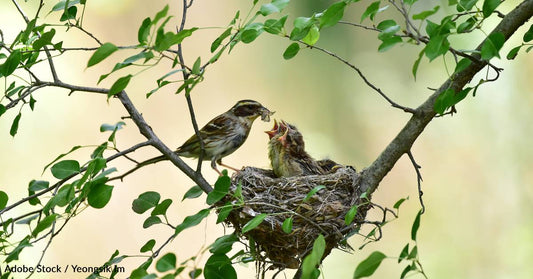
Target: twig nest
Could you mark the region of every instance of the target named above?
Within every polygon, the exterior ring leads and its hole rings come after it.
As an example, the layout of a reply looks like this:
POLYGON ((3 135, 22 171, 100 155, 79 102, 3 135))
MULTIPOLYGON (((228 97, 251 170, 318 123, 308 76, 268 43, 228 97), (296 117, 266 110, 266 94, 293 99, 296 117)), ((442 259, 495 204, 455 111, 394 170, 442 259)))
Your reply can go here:
MULTIPOLYGON (((243 235, 254 241, 256 246, 256 256, 258 260, 271 263, 274 268, 298 268, 302 260, 312 249, 314 240, 321 234, 326 238, 326 249, 324 257, 329 254, 332 248, 342 246, 338 243, 344 239, 347 234, 360 227, 365 218, 369 206, 368 197, 364 201, 360 200, 361 192, 359 188, 359 175, 353 167, 343 166, 330 171, 325 175, 314 175, 276 178, 271 170, 267 170, 251 167, 246 167, 241 171, 234 174, 232 178, 232 189, 235 190, 240 183, 244 205, 234 209, 228 217, 227 222, 234 226, 237 234, 242 235, 242 227, 257 215, 264 213, 268 215, 259 226, 243 235), (362 205, 358 208, 353 223, 345 225, 345 217, 347 213, 354 205, 362 205), (287 218, 292 218, 292 229, 290 233, 283 232, 282 225, 287 218), (314 194, 309 195, 317 189, 321 189, 314 194)), ((329 162, 322 162, 323 167, 329 162)))

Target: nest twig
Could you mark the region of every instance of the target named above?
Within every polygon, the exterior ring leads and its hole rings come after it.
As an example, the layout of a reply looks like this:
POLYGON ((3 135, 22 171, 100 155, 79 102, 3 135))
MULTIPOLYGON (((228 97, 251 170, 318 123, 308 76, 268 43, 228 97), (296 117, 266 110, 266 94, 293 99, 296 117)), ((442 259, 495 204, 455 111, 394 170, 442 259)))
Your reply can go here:
POLYGON ((361 198, 362 193, 359 187, 359 175, 353 167, 346 166, 334 169, 325 175, 314 175, 276 178, 271 170, 267 170, 251 167, 247 167, 233 175, 232 182, 234 191, 241 184, 244 205, 233 210, 226 220, 234 227, 238 235, 242 235, 242 227, 258 214, 264 213, 268 214, 264 221, 256 228, 243 235, 254 241, 257 249, 257 256, 259 260, 268 258, 273 268, 298 268, 304 256, 308 254, 312 248, 314 240, 321 234, 326 238, 326 250, 323 257, 328 255, 333 248, 341 246, 340 242, 350 233, 358 229, 365 221, 366 213, 371 206, 369 196, 361 198), (355 204, 358 208, 354 221, 348 225, 344 224, 346 214, 355 204), (293 218, 292 231, 288 234, 282 230, 282 224, 288 218, 293 218), (310 197, 307 196, 314 188, 321 185, 325 187, 310 197))

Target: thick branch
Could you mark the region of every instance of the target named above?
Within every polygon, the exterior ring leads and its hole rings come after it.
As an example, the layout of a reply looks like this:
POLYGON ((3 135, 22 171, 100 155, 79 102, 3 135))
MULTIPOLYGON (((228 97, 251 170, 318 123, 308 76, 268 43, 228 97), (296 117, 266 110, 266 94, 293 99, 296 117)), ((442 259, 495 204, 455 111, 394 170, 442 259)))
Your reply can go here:
MULTIPOLYGON (((458 92, 482 69, 488 64, 487 61, 483 61, 479 60, 479 54, 474 54, 478 61, 472 61, 472 64, 463 71, 453 76, 444 82, 437 91, 428 98, 422 105, 417 108, 415 113, 399 133, 372 164, 372 165, 362 171, 362 190, 366 191, 370 194, 374 192, 385 175, 390 171, 401 156, 409 151, 415 141, 436 114, 433 108, 436 98, 444 91, 450 88, 458 92)), ((506 16, 491 33, 502 33, 507 41, 516 30, 530 19, 533 15, 533 0, 525 0, 506 16)), ((485 42, 484 40, 476 49, 480 50, 485 42)))
POLYGON ((142 135, 143 135, 152 142, 152 145, 162 153, 168 157, 170 161, 189 177, 195 182, 197 183, 199 187, 207 193, 211 192, 213 190, 209 183, 204 179, 202 175, 196 172, 183 162, 179 156, 166 146, 155 134, 150 126, 146 122, 142 116, 137 110, 127 95, 124 91, 117 94, 118 97, 139 129, 142 135))

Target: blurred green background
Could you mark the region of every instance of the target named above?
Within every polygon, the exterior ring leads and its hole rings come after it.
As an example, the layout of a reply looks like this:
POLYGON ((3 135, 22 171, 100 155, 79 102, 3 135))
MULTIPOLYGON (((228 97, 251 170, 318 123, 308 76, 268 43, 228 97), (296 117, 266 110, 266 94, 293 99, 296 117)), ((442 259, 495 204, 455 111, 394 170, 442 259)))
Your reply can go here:
MULTIPOLYGON (((413 154, 422 167, 424 200, 428 210, 422 217, 418 249, 424 269, 430 278, 531 278, 533 271, 533 183, 531 138, 533 134, 533 82, 532 78, 533 56, 520 53, 516 61, 494 60, 494 64, 505 69, 499 80, 480 87, 475 98, 470 96, 457 106, 459 114, 434 119, 414 145, 413 154)), ((290 61, 283 60, 282 53, 291 42, 265 33, 250 45, 239 44, 231 54, 208 68, 204 81, 191 94, 200 126, 242 99, 254 99, 276 112, 275 118, 286 120, 298 126, 305 138, 308 152, 316 158, 329 158, 362 169, 371 163, 409 119, 409 115, 391 107, 375 92, 365 85, 355 72, 340 62, 316 50, 304 49, 290 61)), ((9 137, 9 126, 18 111, 12 110, 3 115, 0 122, 0 188, 10 194, 10 203, 25 197, 30 179, 54 180, 48 170, 41 177, 42 167, 75 145, 96 145, 105 141, 108 135, 99 132, 100 123, 117 123, 126 112, 117 100, 106 101, 104 96, 77 92, 68 97, 65 90, 48 88, 33 95, 37 101, 35 111, 24 108, 18 135, 9 137)), ((48 265, 62 264, 101 265, 117 248, 122 254, 136 255, 140 247, 151 237, 162 243, 172 231, 164 226, 141 229, 145 217, 132 213, 131 203, 139 194, 151 190, 159 191, 163 198, 175 199, 169 211, 175 223, 205 207, 202 199, 177 202, 194 183, 167 162, 144 168, 115 184, 112 200, 103 210, 88 209, 72 220, 53 243, 44 261, 48 265)), ((375 33, 346 26, 336 26, 323 33, 317 45, 329 49, 359 67, 369 80, 400 104, 414 108, 424 101, 448 76, 441 58, 429 64, 425 58, 420 66, 416 84, 411 73, 411 67, 422 47, 399 45, 386 53, 377 53, 378 41, 375 33)), ((415 171, 405 155, 384 180, 372 199, 376 203, 390 207, 400 198, 411 197, 401 208, 400 218, 384 227, 382 240, 352 254, 336 251, 323 264, 324 278, 351 278, 356 265, 375 249, 396 258, 410 237, 411 225, 419 208, 415 171)), ((184 95, 174 95, 172 88, 163 89, 147 100, 144 95, 156 86, 156 80, 171 69, 162 67, 149 70, 131 81, 126 91, 154 130, 168 146, 177 147, 193 133, 184 95)), ((165 5, 168 1, 116 0, 90 0, 87 5, 84 26, 103 41, 110 41, 118 45, 131 45, 137 42, 137 28, 145 17, 151 17, 165 5)), ((95 87, 99 75, 110 70, 114 64, 135 53, 121 50, 95 67, 84 69, 91 52, 71 52, 55 61, 62 81, 95 87)), ((190 11, 186 27, 225 27, 238 9, 245 15, 252 1, 235 1, 195 1, 190 11)), ((212 216, 205 224, 184 232, 164 251, 176 253, 180 262, 196 254, 224 232, 212 216)), ((228 165, 268 167, 266 130, 273 124, 256 121, 246 144, 224 160, 228 165)), ((185 59, 190 65, 200 55, 205 62, 210 58, 209 45, 224 29, 207 28, 198 31, 184 42, 185 59)), ((0 26, 8 42, 25 26, 9 0, 0 2, 0 26)), ((333 1, 293 1, 288 12, 303 16, 322 10, 333 1)), ((116 135, 119 148, 124 149, 143 140, 132 122, 126 120, 127 126, 116 135)), ((97 45, 78 30, 58 34, 66 47, 97 45)), ((404 267, 393 258, 383 262, 373 278, 398 278, 404 267)), ((22 252, 20 262, 29 265, 38 261, 43 244, 22 252)), ((457 37, 453 44, 458 48, 474 48, 484 37, 478 33, 467 39, 457 37)), ((369 1, 349 8, 344 18, 356 23, 369 1)), ((238 267, 239 278, 254 278, 254 264, 238 267)), ((155 149, 146 148, 131 155, 140 160, 156 155, 155 149)), ((176 25, 182 8, 173 1, 169 11, 176 16, 168 26, 176 25)), ((502 51, 502 57, 521 41, 521 35, 512 38, 502 51)), ((419 1, 416 6, 419 10, 432 8, 438 1, 419 1)), ((209 182, 216 181, 216 174, 204 163, 204 172, 209 182)), ((133 164, 125 160, 112 163, 120 170, 128 170, 133 164)), ((89 149, 74 154, 71 158, 83 161, 91 154, 89 149)), ((20 3, 31 14, 35 10, 36 0, 20 3)), ((129 272, 144 259, 125 260, 129 272)), ((520 1, 505 1, 500 10, 506 12, 520 1)), ((365 240, 354 236, 349 242, 356 248, 365 240)), ((436 22, 447 11, 445 7, 434 17, 436 22)), ((57 14, 49 14, 43 20, 57 20, 57 14)), ((44 63, 39 69, 51 80, 44 63)), ((100 85, 109 87, 118 75, 100 85)), ((43 17, 55 2, 48 1, 43 17)), ((496 23, 489 20, 486 24, 487 30, 496 23)), ((197 161, 186 159, 194 167, 197 161)), ((23 207, 13 214, 25 212, 23 207)))

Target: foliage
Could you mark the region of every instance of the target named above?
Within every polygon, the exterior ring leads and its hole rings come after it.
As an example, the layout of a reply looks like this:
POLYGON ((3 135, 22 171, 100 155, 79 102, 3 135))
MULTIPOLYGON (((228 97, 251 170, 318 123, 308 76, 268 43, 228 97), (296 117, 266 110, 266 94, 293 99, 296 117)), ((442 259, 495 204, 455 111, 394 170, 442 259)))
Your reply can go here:
MULTIPOLYGON (((145 146, 153 146, 168 156, 172 151, 158 139, 126 94, 131 81, 152 67, 165 67, 162 61, 169 60, 172 65, 164 75, 156 79, 153 90, 145 92, 147 99, 164 87, 171 87, 190 104, 190 93, 204 78, 209 67, 237 46, 251 44, 265 33, 288 40, 288 46, 281 55, 286 60, 292 59, 305 50, 315 50, 325 53, 351 67, 369 87, 381 95, 393 106, 415 115, 415 110, 396 104, 366 78, 356 66, 332 52, 317 46, 324 32, 341 25, 364 29, 375 33, 379 44, 377 52, 392 51, 398 44, 420 49, 411 69, 415 79, 425 56, 429 61, 453 59, 453 65, 447 70, 449 81, 459 80, 464 73, 485 67, 499 75, 500 69, 491 63, 496 58, 501 58, 501 52, 510 35, 499 31, 489 32, 485 27, 487 19, 498 17, 501 0, 468 1, 449 1, 447 6, 437 5, 429 9, 412 13, 419 1, 378 1, 340 0, 309 15, 290 14, 286 11, 295 0, 252 1, 246 16, 238 10, 210 45, 210 57, 196 57, 192 65, 185 65, 181 43, 202 32, 202 25, 184 29, 188 8, 195 3, 185 1, 182 23, 177 29, 168 26, 171 18, 168 5, 138 24, 137 41, 133 46, 119 46, 112 42, 103 43, 84 28, 86 0, 59 1, 52 7, 40 2, 36 13, 30 18, 20 9, 25 25, 12 41, 5 41, 2 33, 0 45, 0 78, 5 82, 0 102, 0 118, 11 123, 9 133, 14 138, 20 130, 22 115, 34 109, 37 103, 36 96, 40 89, 50 87, 103 94, 107 100, 118 99, 147 140, 121 151, 116 148, 116 134, 126 123, 120 121, 113 125, 103 123, 99 132, 111 132, 106 140, 93 146, 75 146, 45 166, 43 172, 49 170, 56 181, 30 180, 27 197, 14 199, 13 194, 0 191, 0 254, 6 264, 18 260, 20 253, 41 241, 48 241, 43 256, 50 244, 68 223, 85 209, 97 210, 105 207, 113 197, 113 181, 124 178, 128 173, 112 178, 117 169, 111 166, 111 161, 145 146), (95 48, 84 48, 92 53, 86 64, 87 69, 114 57, 116 53, 130 51, 136 53, 123 60, 118 60, 110 71, 100 76, 97 84, 109 78, 114 80, 109 89, 79 86, 62 81, 54 66, 54 58, 73 50, 63 46, 64 34, 79 29, 99 45, 95 48), (473 34, 482 34, 485 38, 478 48, 473 45, 468 49, 457 49, 451 37, 471 38, 473 34), (52 80, 37 74, 35 69, 41 65, 49 67, 52 80), (11 210, 23 204, 31 205, 32 210, 19 216, 11 210), (91 157, 72 159, 78 149, 91 149, 91 157), (59 16, 59 22, 43 16, 46 11, 59 16), (3 114, 12 109, 16 115, 12 120, 3 114), (18 237, 25 227, 30 229, 22 237, 18 237)), ((237 278, 235 263, 247 263, 258 259, 252 238, 243 245, 241 235, 229 234, 220 237, 200 254, 211 254, 202 267, 195 256, 180 263, 173 252, 158 255, 183 231, 204 222, 211 213, 217 212, 217 223, 223 223, 234 208, 246 206, 238 189, 230 189, 230 180, 226 173, 217 180, 213 191, 203 177, 177 158, 171 161, 196 183, 180 200, 198 198, 205 191, 207 207, 175 224, 169 222, 168 208, 179 199, 164 198, 156 191, 145 191, 132 202, 132 210, 139 215, 150 212, 142 224, 144 230, 158 225, 170 228, 169 237, 162 243, 150 238, 138 251, 147 259, 129 274, 130 278, 173 278, 185 271, 194 279, 202 274, 207 278, 237 278), (229 194, 235 202, 222 202, 229 194), (244 248, 232 253, 236 246, 244 248)), ((439 90, 432 103, 432 116, 456 113, 456 106, 470 94, 474 96, 480 85, 497 79, 480 78, 475 85, 453 87, 451 82, 439 90)), ((400 277, 416 271, 425 276, 419 258, 417 238, 422 212, 416 215, 411 234, 412 248, 407 243, 398 257, 398 262, 409 261, 400 277)), ((302 263, 302 278, 317 278, 324 253, 324 238, 321 234, 315 241, 312 249, 302 263)), ((370 277, 387 256, 380 252, 374 252, 354 270, 354 278, 370 277)), ((505 55, 508 60, 515 59, 522 52, 530 52, 533 47, 533 24, 522 35, 522 41, 505 55)), ((252 230, 268 218, 267 214, 259 213, 242 228, 243 235, 252 230)), ((116 264, 131 257, 116 251, 104 265, 116 264)), ((359 207, 354 206, 345 214, 345 224, 352 223, 359 207)), ((287 217, 281 228, 287 235, 292 232, 293 217, 287 217)), ((365 236, 369 240, 379 233, 385 219, 365 236)), ((306 199, 310 199, 324 188, 319 186, 308 193, 306 199)), ((401 199, 392 207, 397 210, 406 199, 401 199)), ((193 127, 198 126, 192 117, 193 127)))

